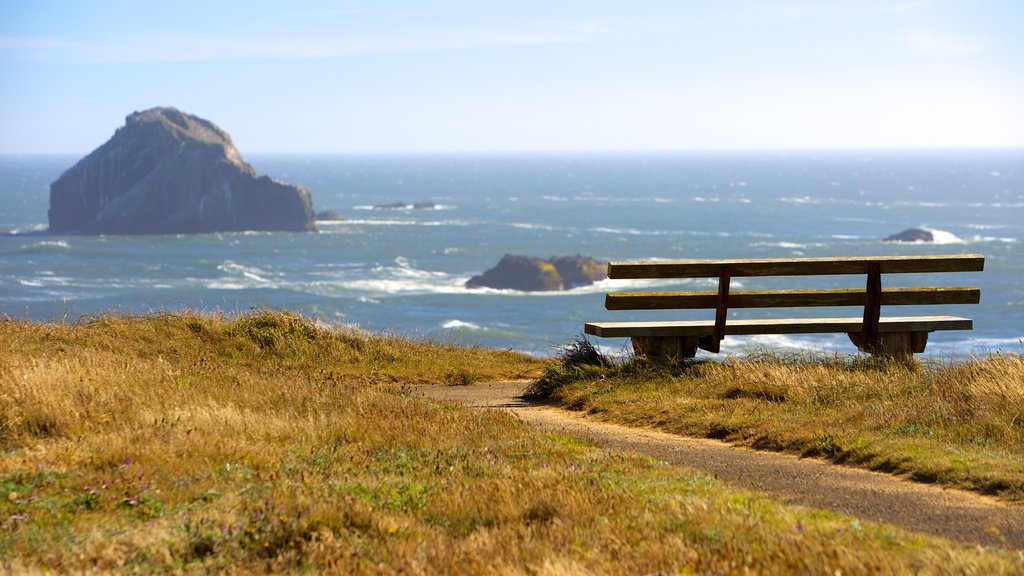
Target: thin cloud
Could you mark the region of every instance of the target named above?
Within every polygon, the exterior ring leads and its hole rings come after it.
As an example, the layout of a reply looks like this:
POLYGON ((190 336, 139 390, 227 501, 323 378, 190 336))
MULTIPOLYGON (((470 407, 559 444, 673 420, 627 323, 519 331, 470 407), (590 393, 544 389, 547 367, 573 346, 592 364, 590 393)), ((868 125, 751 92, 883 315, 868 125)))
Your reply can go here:
POLYGON ((903 40, 903 43, 911 53, 934 56, 967 56, 984 52, 984 48, 978 44, 966 38, 949 35, 945 35, 922 31, 916 31, 908 33, 903 40))
POLYGON ((51 37, 0 37, 0 55, 6 59, 116 63, 244 61, 329 59, 376 53, 409 53, 590 43, 596 33, 593 27, 584 23, 551 28, 518 30, 508 29, 441 29, 400 36, 356 37, 347 39, 283 37, 220 37, 175 35, 171 36, 125 37, 113 40, 89 41, 51 37))

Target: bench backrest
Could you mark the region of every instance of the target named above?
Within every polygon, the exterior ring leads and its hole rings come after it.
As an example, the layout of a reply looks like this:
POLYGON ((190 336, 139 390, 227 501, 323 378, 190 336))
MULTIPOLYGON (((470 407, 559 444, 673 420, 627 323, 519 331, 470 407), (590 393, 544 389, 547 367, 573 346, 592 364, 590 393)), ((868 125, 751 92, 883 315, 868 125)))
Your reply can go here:
POLYGON ((688 260, 609 262, 608 278, 620 279, 719 278, 718 292, 649 292, 611 293, 606 296, 606 308, 610 310, 699 309, 716 309, 715 333, 711 345, 714 352, 718 352, 718 344, 724 337, 728 308, 812 307, 817 306, 864 306, 864 334, 868 339, 877 336, 881 305, 973 304, 980 302, 980 288, 973 287, 881 288, 881 274, 905 274, 983 271, 984 257, 978 254, 961 255, 888 256, 878 257, 746 259, 740 260, 688 260), (847 275, 864 273, 867 277, 865 289, 777 290, 729 292, 731 277, 799 276, 816 275, 847 275))

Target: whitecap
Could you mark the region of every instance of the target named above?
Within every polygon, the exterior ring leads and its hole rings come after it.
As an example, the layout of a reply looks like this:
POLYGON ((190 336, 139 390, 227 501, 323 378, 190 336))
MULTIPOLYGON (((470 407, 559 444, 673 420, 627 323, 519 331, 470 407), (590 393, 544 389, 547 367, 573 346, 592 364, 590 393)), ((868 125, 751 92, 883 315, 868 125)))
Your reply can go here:
POLYGON ((532 230, 540 230, 551 231, 555 230, 555 227, 548 225, 539 224, 531 223, 520 223, 510 223, 509 226, 516 228, 532 230))
POLYGON ((947 231, 923 227, 921 228, 931 233, 933 238, 931 243, 939 245, 960 244, 964 243, 964 240, 963 240, 952 233, 947 231))
POLYGON ((240 275, 245 278, 260 283, 267 283, 271 282, 265 277, 268 273, 257 267, 243 265, 230 260, 226 260, 216 267, 221 271, 231 275, 240 275))
POLYGON ((782 202, 794 204, 821 204, 820 200, 817 200, 809 196, 801 196, 797 197, 784 197, 780 198, 781 203, 782 202))
POLYGON ((463 321, 456 319, 446 321, 442 325, 443 329, 453 330, 457 329, 470 330, 487 330, 484 328, 479 325, 472 322, 463 321))
POLYGON ((754 247, 774 247, 795 250, 800 250, 808 248, 813 248, 828 247, 827 243, 814 242, 808 243, 799 243, 788 241, 779 241, 777 242, 758 242, 751 245, 754 247))

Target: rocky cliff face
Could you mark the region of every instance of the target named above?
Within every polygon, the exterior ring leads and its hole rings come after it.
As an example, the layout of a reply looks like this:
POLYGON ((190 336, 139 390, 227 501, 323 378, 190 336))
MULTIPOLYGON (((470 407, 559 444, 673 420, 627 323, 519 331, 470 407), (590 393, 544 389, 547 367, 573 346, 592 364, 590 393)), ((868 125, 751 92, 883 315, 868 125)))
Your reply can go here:
POLYGON ((471 288, 482 287, 528 291, 553 291, 566 290, 574 287, 589 285, 606 277, 606 263, 585 256, 575 256, 555 257, 548 260, 515 255, 505 255, 496 266, 467 281, 466 287, 471 288))
POLYGON ((315 221, 310 192, 301 186, 289 185, 258 174, 243 160, 227 134, 211 122, 182 112, 174 108, 156 108, 129 115, 111 139, 78 162, 50 186, 49 224, 51 233, 124 234, 179 233, 251 230, 275 230, 296 231, 313 230, 315 221))

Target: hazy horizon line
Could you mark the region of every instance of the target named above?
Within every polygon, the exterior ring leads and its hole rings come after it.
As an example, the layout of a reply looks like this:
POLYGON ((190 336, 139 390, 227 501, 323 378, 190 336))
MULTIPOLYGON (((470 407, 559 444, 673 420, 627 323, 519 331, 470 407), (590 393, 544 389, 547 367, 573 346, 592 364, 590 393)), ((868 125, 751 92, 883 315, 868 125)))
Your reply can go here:
MULTIPOLYGON (((696 153, 771 153, 814 152, 899 152, 1024 151, 1024 143, 1012 145, 971 145, 901 146, 897 145, 881 146, 849 146, 735 147, 677 148, 588 149, 584 148, 546 149, 495 149, 385 150, 381 149, 324 151, 275 151, 267 150, 239 151, 243 157, 250 156, 471 156, 580 154, 673 154, 696 153)), ((41 152, 37 151, 23 152, 0 151, 2 157, 86 156, 94 150, 86 152, 41 152)))

